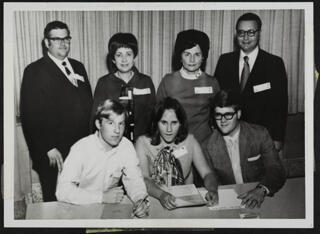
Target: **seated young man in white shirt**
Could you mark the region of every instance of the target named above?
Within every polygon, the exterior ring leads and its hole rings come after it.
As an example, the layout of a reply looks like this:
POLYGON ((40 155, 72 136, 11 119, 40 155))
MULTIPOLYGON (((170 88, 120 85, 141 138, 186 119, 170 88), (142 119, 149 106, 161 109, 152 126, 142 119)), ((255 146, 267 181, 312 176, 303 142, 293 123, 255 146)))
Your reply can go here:
POLYGON ((217 184, 225 185, 228 184, 241 184, 251 182, 259 182, 257 187, 245 193, 239 195, 238 198, 242 199, 242 204, 249 208, 260 207, 266 195, 272 196, 284 185, 286 178, 285 171, 282 164, 272 139, 265 127, 240 121, 241 113, 238 94, 234 91, 227 91, 221 90, 215 97, 212 103, 212 117, 215 127, 211 135, 203 145, 203 150, 207 160, 217 179, 217 184))
POLYGON ((134 202, 134 214, 138 217, 142 217, 148 214, 149 206, 147 199, 147 192, 143 177, 139 167, 139 162, 134 148, 131 142, 123 136, 125 128, 126 115, 124 107, 118 102, 113 100, 106 100, 98 106, 95 117, 95 125, 97 129, 95 133, 86 137, 81 139, 73 145, 64 163, 62 172, 58 180, 56 194, 57 200, 77 204, 104 203, 117 203, 121 202, 124 196, 124 189, 128 197, 134 202), (118 185, 120 180, 122 180, 123 186, 118 185))

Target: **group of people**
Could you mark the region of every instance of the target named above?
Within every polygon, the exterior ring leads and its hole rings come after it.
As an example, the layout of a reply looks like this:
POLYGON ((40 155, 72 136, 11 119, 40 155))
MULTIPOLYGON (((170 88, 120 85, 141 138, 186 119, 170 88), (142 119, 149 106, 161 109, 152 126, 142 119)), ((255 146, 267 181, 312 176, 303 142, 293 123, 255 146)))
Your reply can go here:
POLYGON ((22 126, 32 160, 34 169, 38 172, 42 188, 44 201, 58 200, 78 204, 97 203, 119 203, 126 194, 134 204, 134 216, 143 217, 149 213, 149 195, 158 199, 163 206, 170 210, 175 208, 175 197, 166 191, 165 186, 192 184, 205 187, 207 191, 206 198, 211 205, 218 203, 218 185, 247 183, 257 181, 257 187, 239 196, 244 206, 252 208, 261 206, 265 196, 272 196, 285 184, 286 174, 279 156, 283 147, 286 123, 288 99, 286 71, 282 59, 258 48, 262 23, 256 14, 246 13, 237 20, 235 37, 239 48, 234 52, 221 55, 213 76, 205 73, 210 44, 209 38, 204 32, 192 29, 179 32, 176 38, 172 62, 173 72, 164 76, 156 92, 151 78, 139 72, 134 63, 138 52, 137 40, 132 33, 117 33, 110 38, 108 46, 107 65, 110 73, 99 79, 93 97, 85 68, 81 63, 68 57, 71 38, 68 26, 60 21, 49 22, 44 31, 44 44, 47 50, 43 57, 27 66, 24 72, 21 89, 21 114, 22 126))

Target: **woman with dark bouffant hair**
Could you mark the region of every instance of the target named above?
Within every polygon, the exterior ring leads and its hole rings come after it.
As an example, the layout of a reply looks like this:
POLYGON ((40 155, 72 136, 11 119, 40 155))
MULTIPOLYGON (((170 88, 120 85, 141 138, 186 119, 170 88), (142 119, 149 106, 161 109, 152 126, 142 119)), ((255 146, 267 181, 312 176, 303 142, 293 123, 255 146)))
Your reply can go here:
POLYGON ((182 104, 186 112, 190 131, 201 144, 210 133, 210 129, 208 124, 210 111, 209 104, 209 99, 214 97, 216 93, 220 90, 217 80, 205 73, 205 68, 209 50, 209 38, 204 32, 192 29, 178 33, 175 44, 172 62, 173 73, 165 75, 160 84, 157 91, 157 100, 160 100, 168 96, 175 98, 182 104))
MULTIPOLYGON (((95 89, 94 96, 93 110, 95 110, 101 101, 108 99, 112 99, 119 100, 126 108, 129 115, 127 123, 125 136, 134 142, 137 137, 146 133, 146 128, 147 124, 150 120, 150 115, 155 104, 155 89, 152 81, 150 77, 139 72, 135 65, 135 59, 138 53, 138 42, 134 35, 130 33, 115 33, 110 39, 108 45, 107 66, 110 73, 100 78, 95 89)), ((92 111, 92 116, 94 116, 94 111, 92 111)))
MULTIPOLYGON (((201 145, 207 137, 212 133, 209 125, 210 109, 210 101, 220 89, 218 82, 215 78, 205 73, 205 68, 209 50, 209 39, 206 33, 193 29, 192 29, 179 32, 175 44, 172 62, 173 73, 167 74, 164 77, 161 81, 157 91, 157 101, 169 96, 177 99, 186 111, 190 134, 191 132, 201 145)), ((196 186, 204 186, 196 170, 194 172, 196 186)))
POLYGON ((149 195, 157 198, 164 207, 170 210, 176 207, 174 196, 164 190, 162 186, 180 185, 193 183, 193 176, 192 163, 198 171, 204 181, 204 185, 208 192, 206 197, 210 204, 214 204, 218 199, 215 187, 213 174, 204 157, 199 144, 192 134, 188 134, 188 126, 186 114, 180 103, 175 99, 168 97, 160 101, 156 106, 153 113, 152 118, 147 135, 141 136, 137 139, 135 146, 140 162, 140 167, 146 183, 149 195))

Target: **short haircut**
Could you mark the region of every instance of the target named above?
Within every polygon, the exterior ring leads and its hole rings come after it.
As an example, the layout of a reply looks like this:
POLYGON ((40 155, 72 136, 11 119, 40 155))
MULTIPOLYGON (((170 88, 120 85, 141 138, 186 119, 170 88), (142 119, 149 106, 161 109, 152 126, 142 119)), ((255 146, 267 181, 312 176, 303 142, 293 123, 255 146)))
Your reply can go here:
POLYGON ((209 45, 209 38, 206 33, 203 32, 198 30, 192 29, 189 30, 187 30, 179 32, 176 39, 175 43, 173 56, 172 61, 172 67, 173 71, 177 71, 178 70, 182 67, 181 56, 183 52, 187 49, 190 49, 197 45, 199 45, 200 48, 203 56, 203 60, 200 69, 205 72, 206 63, 210 46, 209 45))
POLYGON ((67 25, 67 24, 64 23, 60 21, 53 21, 49 23, 48 23, 45 28, 44 31, 44 38, 48 38, 51 36, 49 35, 51 30, 56 29, 66 29, 68 33, 68 35, 70 35, 70 31, 67 25))
POLYGON ((151 122, 148 129, 147 136, 151 138, 151 144, 154 145, 159 145, 160 143, 160 132, 158 127, 158 123, 161 119, 165 111, 165 110, 173 109, 175 113, 180 124, 180 128, 179 129, 175 140, 174 143, 177 144, 185 140, 188 134, 188 126, 187 117, 185 111, 179 101, 175 99, 170 97, 166 97, 159 102, 154 109, 152 116, 151 122))
POLYGON ((228 89, 230 90, 221 90, 216 94, 211 103, 211 107, 213 110, 217 107, 232 107, 236 110, 240 109, 240 93, 236 91, 232 90, 228 89))
POLYGON ((240 93, 236 91, 232 90, 228 89, 230 90, 220 90, 211 101, 210 107, 210 111, 209 126, 213 126, 216 128, 217 128, 216 121, 214 117, 215 112, 215 108, 218 107, 222 108, 225 107, 232 107, 236 111, 240 109, 241 109, 240 98, 240 93))
POLYGON ((107 65, 109 72, 114 73, 118 70, 116 66, 113 62, 116 51, 120 48, 131 48, 134 54, 134 58, 137 56, 138 52, 138 43, 136 38, 133 34, 129 33, 121 33, 121 32, 113 35, 110 39, 108 45, 107 64, 107 65))
POLYGON ((236 29, 237 31, 240 21, 255 21, 257 24, 259 32, 260 31, 262 26, 262 22, 259 16, 253 13, 246 13, 244 14, 238 18, 236 25, 236 29))
POLYGON ((109 114, 105 112, 111 111, 119 115, 124 114, 125 114, 125 118, 127 118, 125 107, 118 101, 110 99, 106 99, 99 104, 95 113, 94 121, 95 120, 99 120, 100 123, 104 117, 105 118, 107 119, 109 118, 109 114))

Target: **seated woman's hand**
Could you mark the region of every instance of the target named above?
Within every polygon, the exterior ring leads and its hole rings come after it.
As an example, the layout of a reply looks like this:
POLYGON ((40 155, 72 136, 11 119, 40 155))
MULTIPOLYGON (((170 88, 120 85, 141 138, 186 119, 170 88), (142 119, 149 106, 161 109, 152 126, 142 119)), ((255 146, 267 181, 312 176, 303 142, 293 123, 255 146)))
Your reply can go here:
POLYGON ((207 200, 209 205, 212 206, 217 205, 219 202, 218 192, 214 191, 208 191, 205 196, 206 200, 207 200))
POLYGON ((138 201, 134 203, 133 207, 133 211, 132 216, 135 216, 141 218, 146 216, 149 215, 149 208, 150 206, 148 201, 147 200, 143 201, 143 199, 142 199, 138 200, 138 201))
POLYGON ((161 194, 159 199, 161 204, 162 204, 162 206, 169 210, 175 209, 176 207, 175 201, 175 197, 171 194, 164 191, 163 192, 162 194, 161 194))
POLYGON ((103 203, 120 203, 122 200, 124 196, 124 191, 122 186, 118 186, 120 187, 115 187, 103 192, 102 204, 103 203))

